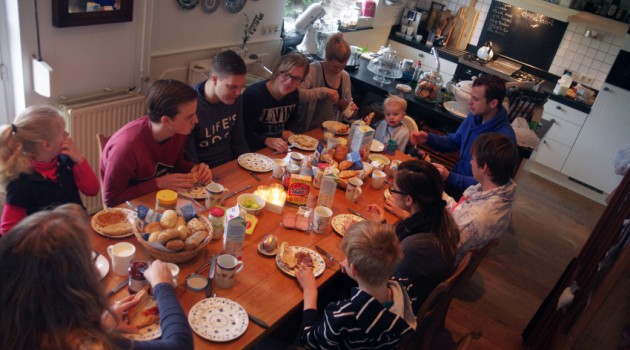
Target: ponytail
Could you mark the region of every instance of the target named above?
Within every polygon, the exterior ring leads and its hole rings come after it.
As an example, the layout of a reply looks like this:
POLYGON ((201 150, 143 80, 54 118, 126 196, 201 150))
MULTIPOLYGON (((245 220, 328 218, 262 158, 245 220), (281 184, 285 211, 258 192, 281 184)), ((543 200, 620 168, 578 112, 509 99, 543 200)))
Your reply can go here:
POLYGON ((0 191, 4 191, 9 182, 16 178, 23 173, 29 173, 32 169, 31 163, 29 158, 23 151, 23 146, 18 137, 16 136, 18 132, 13 132, 14 125, 4 125, 0 131, 0 191))

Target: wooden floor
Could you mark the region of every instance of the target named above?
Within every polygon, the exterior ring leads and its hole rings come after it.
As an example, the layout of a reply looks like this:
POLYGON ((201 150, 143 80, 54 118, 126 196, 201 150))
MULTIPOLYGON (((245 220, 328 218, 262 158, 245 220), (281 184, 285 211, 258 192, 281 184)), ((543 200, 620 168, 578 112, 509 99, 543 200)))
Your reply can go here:
POLYGON ((542 301, 560 276, 571 259, 577 255, 605 207, 526 171, 521 173, 518 183, 518 194, 513 209, 513 232, 506 233, 500 239, 500 243, 483 261, 463 293, 453 300, 447 318, 446 326, 452 333, 455 340, 470 332, 480 330, 483 334, 470 345, 469 349, 522 349, 522 332, 542 301))

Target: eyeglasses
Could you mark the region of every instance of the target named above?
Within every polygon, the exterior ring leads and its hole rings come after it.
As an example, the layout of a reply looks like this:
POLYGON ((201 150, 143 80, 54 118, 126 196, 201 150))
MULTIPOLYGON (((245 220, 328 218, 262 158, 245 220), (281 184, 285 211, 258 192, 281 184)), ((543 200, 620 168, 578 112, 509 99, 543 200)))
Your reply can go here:
POLYGON ((287 72, 284 72, 280 73, 280 76, 283 81, 290 79, 292 80, 292 83, 297 84, 301 83, 303 80, 303 78, 298 76, 294 76, 287 72))
POLYGON ((401 195, 407 195, 407 193, 397 190, 395 190, 393 186, 389 186, 389 190, 391 193, 395 193, 401 195))

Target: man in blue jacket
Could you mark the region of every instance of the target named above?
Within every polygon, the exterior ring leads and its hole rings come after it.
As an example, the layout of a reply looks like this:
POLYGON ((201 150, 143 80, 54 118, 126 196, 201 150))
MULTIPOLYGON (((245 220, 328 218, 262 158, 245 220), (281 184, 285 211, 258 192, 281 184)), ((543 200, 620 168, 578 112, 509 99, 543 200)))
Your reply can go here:
POLYGON ((415 145, 426 145, 436 150, 446 152, 460 150, 460 158, 450 172, 443 165, 434 163, 447 183, 447 192, 451 195, 458 198, 465 189, 477 183, 472 174, 470 148, 475 139, 481 134, 489 132, 495 132, 506 135, 516 144, 515 134, 509 122, 506 109, 501 105, 506 93, 505 82, 497 76, 486 75, 476 79, 472 85, 471 96, 467 103, 471 110, 463 122, 454 134, 446 135, 430 134, 424 131, 415 131, 410 133, 410 142, 415 145))

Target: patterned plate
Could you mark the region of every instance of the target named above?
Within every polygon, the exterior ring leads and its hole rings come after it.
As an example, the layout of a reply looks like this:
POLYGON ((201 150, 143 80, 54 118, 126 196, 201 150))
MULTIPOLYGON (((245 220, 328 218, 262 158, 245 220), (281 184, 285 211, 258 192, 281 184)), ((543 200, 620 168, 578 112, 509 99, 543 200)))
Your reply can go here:
POLYGON ((331 225, 334 231, 338 234, 343 237, 344 236, 344 232, 343 228, 346 223, 352 221, 356 222, 363 221, 363 219, 355 215, 351 214, 340 214, 334 217, 333 217, 331 221, 331 225))
POLYGON ((318 142, 315 138, 307 135, 293 135, 288 138, 289 143, 294 147, 306 151, 313 151, 317 148, 318 142))
POLYGON ((125 336, 130 339, 137 341, 144 341, 156 339, 160 338, 162 334, 160 323, 156 321, 156 323, 150 325, 142 328, 138 330, 138 333, 132 334, 126 334, 125 336))
POLYGON ((326 121, 322 123, 322 128, 326 129, 330 127, 335 129, 335 134, 338 135, 348 135, 349 133, 349 128, 344 132, 339 132, 338 130, 346 125, 342 123, 335 121, 326 121))
POLYGON ((249 322, 247 313, 241 305, 231 300, 224 298, 217 297, 201 300, 190 309, 188 320, 194 332, 203 338, 211 341, 220 342, 225 342, 230 341, 239 337, 246 331, 249 322))
POLYGON ((186 196, 196 199, 205 199, 206 197, 206 186, 193 186, 193 187, 186 189, 184 189, 177 192, 180 193, 186 196))
POLYGON ((270 158, 264 155, 255 153, 245 153, 238 157, 238 164, 244 168, 251 171, 258 172, 268 172, 273 170, 274 165, 274 161, 270 158))
POLYGON ((240 12, 244 7, 246 3, 247 0, 225 0, 225 7, 227 11, 233 14, 240 12))
POLYGON ((212 13, 216 11, 219 6, 221 2, 221 0, 202 0, 202 3, 204 12, 208 13, 212 13))
POLYGON ((381 142, 377 140, 373 139, 371 144, 370 151, 372 152, 379 153, 384 151, 385 145, 381 142))
MULTIPOLYGON (((312 260, 314 264, 313 271, 315 277, 320 276, 323 272, 325 268, 325 263, 323 259, 319 254, 312 250, 305 247, 295 246, 290 246, 294 253, 301 252, 305 252, 311 255, 312 260)), ((291 276, 295 278, 295 274, 294 270, 288 268, 280 259, 280 255, 276 255, 276 262, 278 266, 282 271, 291 276)))
MULTIPOLYGON (((103 227, 95 220, 96 213, 92 218, 91 225, 95 232, 105 237, 114 238, 121 238, 128 237, 134 234, 132 228, 129 233, 124 234, 115 236, 116 235, 107 235, 102 231, 103 227)), ((111 208, 103 210, 112 211, 120 211, 124 212, 127 216, 128 221, 133 225, 136 218, 136 212, 129 209, 119 208, 111 208)))

